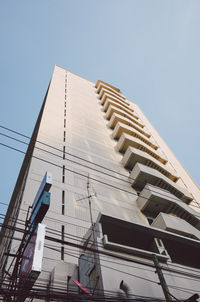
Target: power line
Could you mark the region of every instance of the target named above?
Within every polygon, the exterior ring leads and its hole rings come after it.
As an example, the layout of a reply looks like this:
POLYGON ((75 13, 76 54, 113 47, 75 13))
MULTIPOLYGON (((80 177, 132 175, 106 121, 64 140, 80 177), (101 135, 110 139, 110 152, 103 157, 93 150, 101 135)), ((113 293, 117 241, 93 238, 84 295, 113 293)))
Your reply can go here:
MULTIPOLYGON (((68 222, 60 221, 59 219, 59 222, 66 223, 68 222)), ((75 235, 70 234, 68 235, 72 237, 75 235)), ((54 221, 58 221, 56 219, 52 219, 54 221)), ((173 266, 176 266, 175 262, 174 264, 173 262, 173 266)), ((57 232, 61 233, 58 231, 57 231, 57 232)), ((80 237, 79 237, 79 238, 83 239, 80 237)), ((74 239, 77 240, 77 239, 78 238, 74 239)), ((75 226, 77 226, 76 224, 75 226)), ((87 227, 86 229, 88 229, 87 227)), ((192 270, 191 268, 190 270, 192 270)), ((49 229, 50 229, 50 228, 49 227, 49 229)), ((54 231, 54 230, 53 229, 53 231, 54 231)), ((70 238, 71 237, 69 237, 69 238, 70 238)), ((177 266, 178 266, 178 265, 177 264, 177 266)), ((196 272, 196 271, 195 270, 195 272, 196 272)), ((195 277, 196 277, 196 276, 195 275, 195 277)))
MULTIPOLYGON (((54 221, 58 221, 56 219, 52 219, 54 221)), ((68 234, 73 237, 75 235, 68 234)), ((174 266, 177 266, 175 265, 177 264, 173 263, 174 266)), ((62 221, 61 221, 62 223, 64 222, 62 221)), ((76 224, 75 226, 77 226, 76 224)), ((86 229, 88 229, 87 227, 86 229)), ((50 229, 50 228, 49 227, 49 229, 50 229)), ((59 231, 58 230, 58 232, 59 232, 59 231)), ((80 238, 80 237, 79 236, 79 238, 80 238)), ((195 276, 196 278, 196 275, 195 276)), ((199 276, 198 277, 199 279, 199 276)))
MULTIPOLYGON (((65 233, 65 238, 68 238, 76 241, 80 240, 78 241, 82 242, 82 237, 77 236, 69 233, 65 233)), ((61 236, 61 232, 57 230, 54 230, 48 227, 47 226, 47 230, 50 234, 57 235, 57 233, 60 237, 61 236), (54 232, 48 231, 48 230, 52 230, 54 232)), ((132 267, 135 268, 141 269, 143 268, 136 267, 132 267)), ((97 244, 98 247, 102 247, 102 245, 99 246, 99 244, 97 244)), ((109 262, 111 262, 105 259, 103 260, 109 262)), ((173 266, 176 266, 175 262, 174 264, 173 262, 173 266)), ((121 264, 119 263, 115 262, 117 263, 115 264, 121 264)), ((145 271, 147 270, 145 269, 144 269, 145 271)), ((195 269, 194 272, 196 272, 195 269)), ((91 241, 90 239, 89 242, 91 241)), ((200 279, 200 276, 198 276, 199 277, 200 279)), ((192 270, 191 268, 190 270, 192 270)), ((181 275, 180 277, 182 277, 181 275)), ((193 275, 192 276, 193 278, 193 275)))
MULTIPOLYGON (((73 247, 90 251, 98 253, 112 258, 112 257, 118 259, 143 265, 148 267, 155 268, 154 264, 144 261, 138 259, 134 259, 127 257, 119 255, 113 254, 113 253, 101 250, 99 250, 81 245, 82 244, 79 244, 64 240, 56 238, 46 235, 44 239, 49 240, 53 242, 59 243, 63 245, 67 245, 73 247)), ((162 270, 172 272, 179 273, 186 276, 192 276, 197 278, 198 280, 200 277, 199 275, 191 274, 190 273, 163 266, 161 266, 161 268, 162 270)), ((20 232, 24 233, 24 230, 19 228, 13 228, 14 230, 20 232)), ((3 226, 6 227, 9 229, 13 229, 9 226, 3 226)))
MULTIPOLYGON (((135 179, 128 176, 117 171, 110 169, 106 167, 90 161, 76 155, 72 154, 68 152, 62 152, 64 151, 60 149, 52 146, 43 142, 37 140, 33 140, 36 142, 51 148, 62 153, 69 155, 78 159, 86 162, 93 165, 97 166, 110 172, 112 172, 119 175, 129 179, 129 180, 124 180, 113 175, 108 174, 102 171, 100 171, 84 165, 86 167, 90 169, 94 170, 100 173, 102 173, 111 177, 113 177, 121 181, 123 181, 129 184, 131 183, 128 181, 130 180, 134 180, 136 180, 135 179)), ((6 130, 14 133, 21 136, 29 139, 30 140, 31 138, 23 134, 8 128, 1 125, 0 124, 0 128, 2 128, 6 130)), ((35 148, 48 153, 52 155, 56 156, 60 158, 64 158, 63 157, 56 154, 47 150, 35 146, 35 148)), ((4 134, 0 133, 0 135, 3 135, 7 137, 15 140, 24 144, 28 145, 29 144, 25 142, 12 137, 4 134)), ((79 162, 75 162, 69 159, 65 158, 65 159, 75 163, 79 165, 83 165, 79 162)), ((159 187, 159 189, 165 193, 167 191, 159 187)), ((168 195, 162 195, 166 197, 168 195)), ((135 193, 129 192, 133 194, 135 193)), ((137 194, 134 195, 138 196, 137 194)), ((174 200, 176 200, 175 197, 174 200)))
MULTIPOLYGON (((83 177, 87 178, 88 176, 79 172, 73 170, 59 165, 57 164, 33 155, 29 157, 31 158, 32 157, 39 160, 57 167, 61 169, 65 169, 65 170, 73 173, 83 177)), ((116 186, 111 184, 92 177, 89 178, 94 181, 113 188, 120 191, 133 195, 137 197, 139 196, 137 194, 122 188, 120 188, 116 186)), ((10 146, 6 144, 0 143, 0 145, 1 145, 8 148, 20 153, 25 154, 26 154, 26 152, 10 146)), ((157 193, 156 191, 147 189, 147 188, 142 189, 148 191, 152 192, 157 193)), ((159 194, 164 197, 169 197, 165 194, 161 193, 159 194)), ((200 217, 200 215, 193 215, 196 217, 200 217)), ((106 174, 103 172, 99 171, 97 172, 101 173, 106 174)), ((176 200, 176 199, 172 197, 171 200, 176 200)), ((160 188, 158 189, 160 189, 165 192, 167 192, 166 191, 160 188)), ((148 198, 144 197, 142 198, 148 200, 148 198)), ((112 177, 112 175, 108 175, 111 177, 112 177)), ((88 166, 87 168, 89 168, 88 166)))

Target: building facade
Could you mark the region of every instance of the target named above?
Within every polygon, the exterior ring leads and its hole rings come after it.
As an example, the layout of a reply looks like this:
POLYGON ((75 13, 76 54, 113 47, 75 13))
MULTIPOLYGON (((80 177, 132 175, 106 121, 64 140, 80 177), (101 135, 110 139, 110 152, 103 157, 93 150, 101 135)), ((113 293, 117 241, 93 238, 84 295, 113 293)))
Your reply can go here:
MULTIPOLYGON (((128 100, 118 88, 99 80, 95 84, 56 65, 12 196, 1 232, 1 294, 6 293, 6 287, 11 293, 15 283, 15 294, 19 290, 16 284, 19 272, 14 275, 15 260, 24 233, 25 223, 29 218, 30 208, 46 172, 51 172, 53 179, 51 189, 51 202, 50 207, 42 222, 46 227, 46 234, 42 264, 42 271, 32 289, 40 289, 41 296, 33 296, 33 301, 50 301, 56 292, 61 301, 64 294, 72 294, 83 297, 90 296, 81 289, 76 281, 80 282, 92 295, 99 295, 105 298, 128 299, 145 298, 173 300, 187 299, 194 294, 199 293, 200 263, 200 217, 199 208, 200 192, 199 188, 145 116, 137 104, 128 100), (165 281, 167 288, 159 278, 159 269, 165 281)), ((74 299, 70 296, 65 296, 70 301, 74 299)), ((25 294, 29 296, 31 290, 25 294)))

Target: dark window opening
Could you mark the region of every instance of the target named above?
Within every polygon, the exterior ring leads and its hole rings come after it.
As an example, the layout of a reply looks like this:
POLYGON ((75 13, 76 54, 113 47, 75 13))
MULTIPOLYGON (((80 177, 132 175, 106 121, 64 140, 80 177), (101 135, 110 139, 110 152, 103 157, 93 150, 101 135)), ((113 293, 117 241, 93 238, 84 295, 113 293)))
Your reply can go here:
POLYGON ((107 235, 108 243, 113 243, 138 249, 145 251, 157 253, 164 256, 170 257, 172 262, 185 266, 193 267, 200 269, 200 241, 192 239, 172 233, 147 226, 129 222, 112 217, 104 215, 102 215, 100 221, 102 228, 103 235, 107 235))
POLYGON ((164 245, 167 251, 171 258, 172 262, 174 262, 178 264, 189 266, 196 268, 200 268, 200 256, 199 258, 200 251, 200 247, 194 246, 191 245, 186 242, 185 243, 173 240, 167 239, 162 239, 164 245))
POLYGON ((105 222, 102 223, 102 228, 103 234, 106 234, 108 238, 108 241, 118 244, 131 247, 148 251, 156 253, 159 253, 156 243, 154 239, 154 236, 149 233, 147 234, 138 229, 138 230, 124 226, 113 223, 105 222))
POLYGON ((61 230, 61 240, 65 241, 64 240, 65 227, 66 226, 62 225, 61 230))
POLYGON ((62 215, 65 215, 65 207, 63 203, 62 206, 62 215))
POLYGON ((64 184, 65 180, 65 166, 63 165, 62 177, 62 181, 64 184))
POLYGON ((65 247, 61 246, 61 260, 64 260, 64 248, 65 247))
POLYGON ((62 215, 66 214, 65 213, 65 191, 62 191, 62 215))

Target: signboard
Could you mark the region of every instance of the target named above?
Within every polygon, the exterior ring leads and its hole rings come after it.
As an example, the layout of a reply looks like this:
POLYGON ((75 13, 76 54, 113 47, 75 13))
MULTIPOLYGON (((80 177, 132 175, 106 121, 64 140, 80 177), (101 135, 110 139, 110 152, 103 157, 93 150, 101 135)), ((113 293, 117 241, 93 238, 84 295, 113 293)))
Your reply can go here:
POLYGON ((39 223, 37 228, 33 233, 24 251, 22 258, 22 262, 20 272, 20 284, 24 286, 25 285, 30 286, 28 285, 33 285, 36 280, 42 269, 42 263, 44 246, 45 232, 45 225, 39 223))
POLYGON ((38 190, 33 203, 32 208, 32 213, 34 212, 35 208, 37 205, 44 191, 48 192, 51 187, 52 183, 52 175, 51 173, 47 171, 38 190))
POLYGON ((34 208, 34 212, 33 210, 30 218, 31 228, 32 230, 34 224, 42 222, 43 219, 49 208, 50 204, 50 192, 48 192, 44 191, 41 197, 37 203, 37 204, 34 208))
POLYGON ((73 278, 71 280, 85 293, 90 296, 93 296, 93 294, 87 289, 79 282, 77 280, 73 278))

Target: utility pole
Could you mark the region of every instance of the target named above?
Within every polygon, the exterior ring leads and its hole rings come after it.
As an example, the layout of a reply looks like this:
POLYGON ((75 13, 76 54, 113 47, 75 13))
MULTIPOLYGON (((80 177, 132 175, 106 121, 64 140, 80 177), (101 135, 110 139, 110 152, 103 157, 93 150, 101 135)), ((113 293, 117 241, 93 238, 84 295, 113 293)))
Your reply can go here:
POLYGON ((153 259, 156 270, 157 273, 160 281, 160 284, 163 290, 163 292, 165 296, 167 302, 172 302, 172 295, 170 293, 166 282, 160 265, 157 257, 154 253, 153 255, 153 259))

